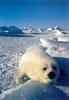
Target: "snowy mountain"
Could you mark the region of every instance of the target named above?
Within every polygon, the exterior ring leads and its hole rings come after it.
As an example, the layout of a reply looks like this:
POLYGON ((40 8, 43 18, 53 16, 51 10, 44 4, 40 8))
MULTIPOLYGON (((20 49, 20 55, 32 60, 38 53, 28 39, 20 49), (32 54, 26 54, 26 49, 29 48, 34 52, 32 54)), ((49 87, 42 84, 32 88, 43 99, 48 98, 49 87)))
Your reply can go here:
POLYGON ((19 27, 14 26, 10 26, 9 29, 10 30, 7 32, 12 33, 14 34, 15 33, 22 33, 21 29, 17 28, 19 27))
POLYGON ((22 30, 22 32, 34 34, 33 33, 35 34, 42 33, 46 32, 45 31, 45 29, 41 28, 39 28, 27 27, 24 26, 22 30))
POLYGON ((1 26, 0 29, 0 33, 4 33, 8 32, 9 28, 6 26, 1 26))
POLYGON ((1 26, 0 29, 0 36, 20 36, 24 35, 24 31, 23 33, 22 30, 15 26, 11 26, 7 27, 8 26, 1 26))
POLYGON ((48 33, 52 34, 51 38, 52 40, 63 41, 69 41, 69 31, 57 26, 55 27, 49 28, 51 27, 47 28, 47 33, 48 33))
POLYGON ((22 32, 27 33, 31 33, 32 32, 32 28, 24 26, 22 29, 22 32))
POLYGON ((60 31, 62 31, 64 29, 58 26, 55 26, 54 29, 56 29, 60 31))
POLYGON ((27 34, 25 33, 33 34, 37 34, 46 33, 44 34, 49 33, 56 35, 61 35, 68 34, 69 32, 66 30, 62 28, 57 26, 55 27, 50 27, 46 29, 47 28, 43 28, 37 27, 39 28, 28 27, 24 26, 22 29, 17 27, 18 26, 7 26, 9 27, 5 26, 1 26, 0 29, 0 35, 6 34, 4 35, 10 34, 8 35, 13 34, 22 34, 20 33, 25 34, 23 33, 27 34))
POLYGON ((56 29, 53 31, 55 35, 61 35, 64 34, 60 31, 56 29))
POLYGON ((58 26, 54 26, 56 27, 49 28, 51 27, 47 28, 48 31, 54 33, 58 35, 64 34, 68 34, 69 32, 66 30, 58 26))
POLYGON ((54 30, 51 28, 47 28, 48 31, 52 32, 54 30))

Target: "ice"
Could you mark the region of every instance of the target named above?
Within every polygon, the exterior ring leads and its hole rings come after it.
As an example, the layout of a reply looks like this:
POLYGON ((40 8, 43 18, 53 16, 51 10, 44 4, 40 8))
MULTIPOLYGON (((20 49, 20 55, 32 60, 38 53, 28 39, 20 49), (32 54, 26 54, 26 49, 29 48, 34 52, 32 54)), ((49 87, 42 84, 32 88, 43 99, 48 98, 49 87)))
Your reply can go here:
POLYGON ((69 42, 61 41, 55 41, 41 38, 40 41, 43 47, 47 47, 47 48, 46 52, 50 54, 51 56, 58 56, 65 57, 65 55, 68 59, 69 55, 69 42), (52 54, 53 54, 54 55, 52 55, 52 54))
MULTIPOLYGON (((56 97, 56 100, 69 100, 69 37, 68 30, 63 30, 62 27, 60 31, 60 27, 55 27, 57 28, 51 28, 51 33, 50 30, 45 30, 45 33, 41 33, 37 35, 38 34, 30 34, 32 35, 27 37, 23 36, 16 37, 8 36, 10 37, 6 36, 6 37, 4 36, 0 37, 0 70, 0 100, 55 100, 56 97), (59 78, 56 83, 52 84, 49 86, 44 85, 36 82, 34 81, 28 81, 25 83, 17 87, 15 82, 16 70, 17 70, 20 57, 21 57, 28 47, 32 46, 34 45, 39 45, 45 48, 46 52, 49 54, 58 62, 60 68, 61 67, 64 71, 64 75, 59 77, 59 78), (62 33, 61 35, 55 34, 55 29, 61 32, 62 33), (68 33, 64 34, 63 31, 68 33)), ((41 30, 39 27, 39 31, 41 30)))
POLYGON ((60 88, 62 87, 58 88, 58 85, 46 85, 38 83, 34 81, 29 81, 27 82, 23 85, 22 85, 15 89, 8 90, 5 92, 0 96, 1 100, 55 100, 56 97, 56 100, 68 100, 68 98, 69 98, 67 94, 63 92, 64 91, 60 88))
POLYGON ((52 85, 54 84, 50 85, 46 85, 39 83, 35 81, 29 81, 24 84, 14 89, 11 89, 6 91, 0 96, 1 100, 55 100, 54 98, 56 98, 56 100, 64 100, 68 100, 69 98, 69 96, 67 94, 69 91, 63 92, 64 90, 59 86, 61 88, 58 88, 58 85, 52 85))
POLYGON ((66 35, 62 36, 59 36, 57 40, 60 41, 62 41, 69 42, 69 35, 65 36, 66 35))

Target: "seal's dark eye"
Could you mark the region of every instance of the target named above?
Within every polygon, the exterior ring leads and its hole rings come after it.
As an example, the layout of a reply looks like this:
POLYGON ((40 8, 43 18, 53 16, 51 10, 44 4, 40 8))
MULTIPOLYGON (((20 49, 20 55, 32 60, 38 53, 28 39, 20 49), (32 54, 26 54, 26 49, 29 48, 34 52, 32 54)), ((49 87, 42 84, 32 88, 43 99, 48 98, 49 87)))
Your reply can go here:
POLYGON ((45 67, 44 66, 43 71, 46 71, 47 68, 45 67))
POLYGON ((55 66, 53 64, 52 67, 54 70, 57 70, 55 66))

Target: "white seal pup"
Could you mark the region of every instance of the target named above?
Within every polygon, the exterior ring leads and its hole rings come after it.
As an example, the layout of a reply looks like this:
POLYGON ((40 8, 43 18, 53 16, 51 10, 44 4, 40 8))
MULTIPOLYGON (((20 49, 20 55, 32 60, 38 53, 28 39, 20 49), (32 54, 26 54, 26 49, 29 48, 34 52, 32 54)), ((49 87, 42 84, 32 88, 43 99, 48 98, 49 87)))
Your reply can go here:
POLYGON ((35 46, 28 48, 21 58, 19 62, 19 65, 16 78, 16 83, 18 84, 22 83, 22 78, 27 79, 23 77, 26 76, 33 80, 38 81, 42 83, 48 84, 53 82, 56 81, 56 80, 58 77, 60 73, 60 70, 57 63, 51 56, 47 54, 43 48, 44 47, 38 46, 35 46))

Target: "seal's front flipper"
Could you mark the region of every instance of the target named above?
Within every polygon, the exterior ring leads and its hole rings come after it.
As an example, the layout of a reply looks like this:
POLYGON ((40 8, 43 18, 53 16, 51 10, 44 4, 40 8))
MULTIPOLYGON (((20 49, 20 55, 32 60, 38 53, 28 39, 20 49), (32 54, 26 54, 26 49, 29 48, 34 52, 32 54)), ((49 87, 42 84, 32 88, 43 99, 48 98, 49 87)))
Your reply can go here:
POLYGON ((16 80, 16 83, 17 85, 25 83, 26 81, 30 79, 26 74, 21 74, 23 75, 18 76, 16 80))
POLYGON ((22 83, 23 83, 31 79, 25 74, 21 77, 22 83))
POLYGON ((28 79, 29 81, 29 77, 24 73, 21 73, 19 69, 18 69, 16 73, 16 85, 18 85, 23 83, 27 81, 28 79))

